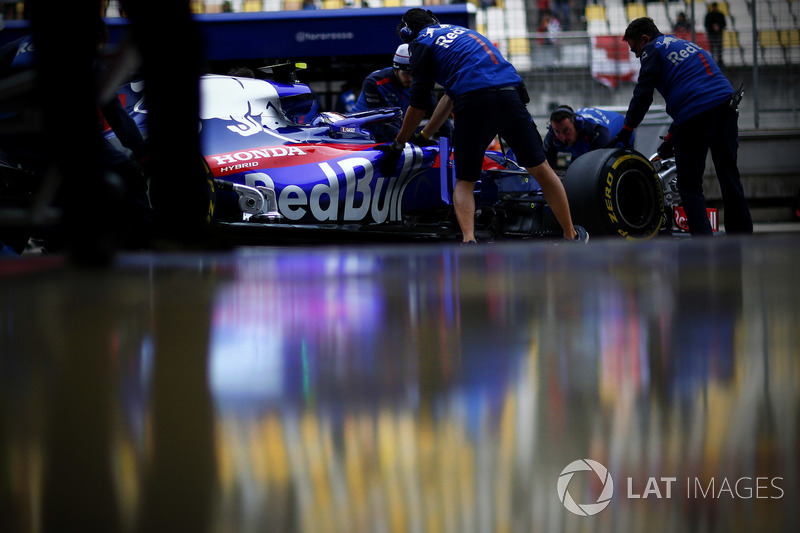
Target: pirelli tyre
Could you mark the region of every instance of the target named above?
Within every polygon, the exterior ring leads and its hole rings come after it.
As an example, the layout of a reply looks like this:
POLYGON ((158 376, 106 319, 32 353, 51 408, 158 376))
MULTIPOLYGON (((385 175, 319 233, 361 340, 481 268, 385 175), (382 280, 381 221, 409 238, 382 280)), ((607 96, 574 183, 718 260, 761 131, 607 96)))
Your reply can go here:
POLYGON ((591 235, 618 235, 630 240, 647 239, 658 234, 664 219, 664 198, 660 180, 654 168, 646 158, 633 149, 611 148, 592 151, 575 159, 568 168, 563 180, 569 203, 573 222, 585 227, 591 235))

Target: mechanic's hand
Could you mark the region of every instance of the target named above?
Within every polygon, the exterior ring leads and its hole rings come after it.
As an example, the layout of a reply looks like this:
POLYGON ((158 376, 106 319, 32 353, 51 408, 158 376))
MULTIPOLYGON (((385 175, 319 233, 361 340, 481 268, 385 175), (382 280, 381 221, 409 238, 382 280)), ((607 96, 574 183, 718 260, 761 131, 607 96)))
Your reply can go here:
POLYGON ((660 158, 663 159, 671 158, 675 156, 674 148, 674 144, 672 138, 672 136, 668 134, 666 137, 662 137, 663 141, 661 145, 658 147, 657 152, 660 158))
POLYGON ((421 147, 429 146, 433 146, 438 144, 437 142, 431 139, 427 138, 420 132, 415 134, 407 141, 411 144, 421 147))
POLYGON ((381 151, 383 154, 379 169, 382 175, 388 177, 396 175, 398 162, 403 151, 404 145, 396 141, 394 142, 375 146, 375 149, 381 151))
POLYGON ((632 135, 633 130, 623 127, 620 131, 611 141, 606 147, 611 148, 617 147, 619 144, 623 147, 630 147, 630 139, 632 135))

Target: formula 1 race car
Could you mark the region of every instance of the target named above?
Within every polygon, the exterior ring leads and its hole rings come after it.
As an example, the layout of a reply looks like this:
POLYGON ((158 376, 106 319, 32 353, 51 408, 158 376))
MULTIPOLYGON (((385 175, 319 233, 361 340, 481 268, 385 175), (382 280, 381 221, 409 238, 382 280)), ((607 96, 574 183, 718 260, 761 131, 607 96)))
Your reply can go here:
MULTIPOLYGON (((385 108, 347 114, 323 112, 304 124, 299 117, 309 114, 315 96, 308 86, 296 81, 294 63, 263 67, 257 79, 208 74, 200 79, 201 99, 200 124, 203 155, 214 180, 216 195, 214 221, 227 232, 251 243, 314 239, 347 240, 453 240, 461 236, 451 205, 455 177, 449 140, 442 137, 437 145, 423 147, 407 144, 393 176, 382 175, 380 168, 383 155, 370 131, 372 125, 403 118, 398 108, 385 108)), ((570 201, 573 218, 593 235, 617 235, 630 239, 645 239, 657 235, 665 226, 666 201, 664 185, 652 164, 643 155, 628 149, 597 150, 574 160, 562 179, 570 201)), ((501 151, 486 150, 481 181, 476 184, 476 232, 481 240, 561 236, 561 230, 543 197, 541 189, 528 172, 501 151)), ((146 129, 146 108, 141 85, 132 82, 122 90, 130 113, 146 129)))

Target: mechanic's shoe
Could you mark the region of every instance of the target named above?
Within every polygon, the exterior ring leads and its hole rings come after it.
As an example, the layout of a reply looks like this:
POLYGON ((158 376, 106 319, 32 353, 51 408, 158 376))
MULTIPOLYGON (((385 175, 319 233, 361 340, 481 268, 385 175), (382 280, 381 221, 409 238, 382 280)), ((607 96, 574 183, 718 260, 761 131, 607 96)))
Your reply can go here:
POLYGON ((576 236, 568 242, 574 242, 582 244, 588 243, 589 239, 589 235, 587 231, 583 227, 578 225, 573 225, 576 232, 576 236))

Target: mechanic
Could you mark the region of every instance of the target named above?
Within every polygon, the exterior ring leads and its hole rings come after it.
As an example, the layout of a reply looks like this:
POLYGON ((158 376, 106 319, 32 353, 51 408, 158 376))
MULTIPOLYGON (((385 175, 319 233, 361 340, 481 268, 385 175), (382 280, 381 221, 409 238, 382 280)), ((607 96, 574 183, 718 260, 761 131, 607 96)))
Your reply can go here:
MULTIPOLYGON (((100 161, 103 171, 111 171, 122 181, 113 180, 112 191, 125 193, 116 213, 117 235, 119 243, 127 247, 139 248, 146 242, 152 219, 151 209, 147 193, 147 182, 140 165, 149 157, 145 141, 133 118, 128 114, 118 98, 113 98, 98 105, 96 115, 98 132, 103 132, 105 125, 114 133, 122 149, 110 141, 104 136, 100 136, 100 161)), ((23 72, 35 68, 35 48, 32 34, 28 34, 0 49, 0 70, 5 74, 23 72)), ((9 161, 43 172, 51 162, 37 149, 42 140, 36 138, 4 139, 3 157, 9 161)), ((100 58, 109 41, 108 29, 104 21, 98 18, 95 23, 98 58, 92 62, 93 79, 98 81, 107 75, 108 68, 100 58)), ((48 232, 46 247, 49 252, 57 251, 61 246, 60 231, 48 232)), ((60 192, 57 198, 58 204, 65 193, 60 192)), ((6 115, 16 115, 11 112, 6 115)))
MULTIPOLYGON (((364 81, 358 98, 352 111, 359 112, 377 108, 398 107, 405 113, 409 105, 411 93, 412 78, 410 70, 408 44, 400 44, 394 54, 392 66, 372 72, 364 81)), ((402 124, 402 119, 398 118, 395 122, 370 124, 364 127, 373 134, 377 142, 386 142, 394 139, 402 124)), ((432 92, 428 96, 428 101, 425 108, 427 114, 432 113, 438 103, 432 92)), ((440 134, 449 136, 449 129, 445 123, 440 134)))
MULTIPOLYGON (((160 2, 121 1, 128 18, 132 36, 142 60, 141 70, 147 90, 147 116, 151 177, 148 190, 156 221, 156 239, 171 246, 215 246, 209 223, 213 202, 213 187, 200 154, 200 134, 198 129, 199 95, 199 77, 203 69, 202 36, 193 19, 188 1, 160 2), (163 35, 181 35, 163 47, 163 35)), ((63 220, 72 258, 80 264, 108 265, 115 251, 116 229, 97 221, 114 220, 115 193, 106 183, 100 162, 102 150, 96 124, 96 104, 98 93, 92 74, 92 64, 96 56, 95 19, 100 15, 100 0, 87 2, 32 2, 32 27, 36 50, 37 82, 46 138, 63 182, 65 193, 63 220), (69 106, 69 135, 64 135, 64 102, 69 106), (50 97, 54 87, 58 88, 58 98, 50 97)))
POLYGON ((424 143, 449 115, 451 110, 455 111, 455 125, 453 133, 454 159, 457 179, 453 195, 453 203, 464 243, 476 242, 474 231, 475 200, 474 195, 475 182, 480 179, 485 149, 498 133, 517 155, 518 160, 540 184, 547 202, 561 226, 565 239, 587 243, 589 234, 582 227, 573 226, 566 194, 559 178, 547 162, 539 133, 525 106, 527 94, 515 69, 486 37, 468 28, 440 23, 432 13, 421 8, 411 8, 404 14, 397 28, 398 35, 409 44, 411 70, 413 77, 410 103, 401 128, 393 143, 379 147, 385 155, 381 170, 384 175, 394 175, 406 141, 416 144, 424 143), (413 134, 424 115, 424 110, 434 85, 437 81, 445 91, 431 118, 420 133, 413 134))
POLYGON ((738 140, 738 104, 741 94, 733 88, 709 53, 692 42, 661 34, 652 19, 644 17, 633 20, 628 26, 623 39, 641 62, 639 75, 622 129, 614 141, 624 141, 629 138, 634 128, 640 124, 652 103, 654 90, 658 90, 666 102, 666 109, 673 121, 666 138, 658 150, 660 157, 670 157, 674 154, 677 171, 677 183, 690 231, 693 236, 712 235, 712 229, 708 218, 703 190, 703 177, 707 154, 710 149, 722 195, 726 231, 731 234, 752 233, 753 225, 749 207, 746 201, 737 164, 738 140))
MULTIPOLYGON (((553 168, 557 167, 558 153, 569 153, 571 158, 567 165, 578 157, 590 151, 606 147, 622 128, 624 121, 623 115, 593 107, 586 107, 574 111, 569 105, 561 105, 552 111, 547 133, 544 139, 544 149, 549 164, 553 168)), ((633 135, 626 142, 622 147, 633 147, 633 135)))

